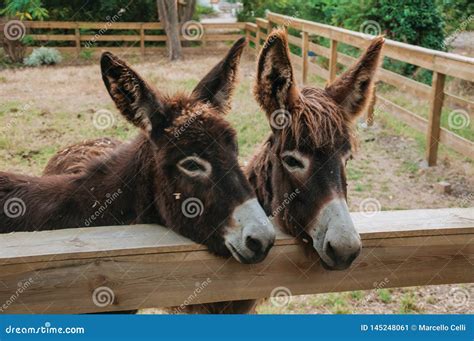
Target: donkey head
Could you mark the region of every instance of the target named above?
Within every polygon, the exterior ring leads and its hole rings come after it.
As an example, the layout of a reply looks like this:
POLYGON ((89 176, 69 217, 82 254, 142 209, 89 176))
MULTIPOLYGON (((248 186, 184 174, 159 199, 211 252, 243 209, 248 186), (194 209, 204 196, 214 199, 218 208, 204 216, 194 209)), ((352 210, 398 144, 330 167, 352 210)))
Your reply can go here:
POLYGON ((258 102, 266 113, 272 127, 272 133, 269 145, 272 160, 271 183, 273 194, 271 206, 278 224, 292 234, 312 243, 326 267, 330 269, 346 269, 361 251, 361 241, 350 217, 347 202, 347 189, 345 171, 346 164, 350 157, 354 143, 352 127, 356 117, 363 110, 372 90, 374 74, 377 66, 384 40, 380 37, 373 40, 367 50, 357 63, 324 89, 305 87, 300 91, 296 86, 285 31, 274 31, 269 37, 259 57, 256 84, 254 92, 258 102), (296 193, 288 200, 288 193, 296 193))
POLYGON ((132 68, 111 53, 103 53, 101 60, 103 80, 110 95, 123 116, 142 130, 151 146, 154 182, 150 184, 150 190, 154 193, 156 209, 164 224, 199 243, 207 245, 210 251, 223 256, 233 255, 241 263, 254 263, 263 260, 274 241, 275 235, 273 227, 256 199, 253 191, 238 164, 238 151, 235 132, 223 116, 229 108, 239 62, 245 43, 245 38, 236 42, 224 59, 213 68, 200 82, 189 96, 182 95, 170 97, 164 95, 145 82, 132 68))

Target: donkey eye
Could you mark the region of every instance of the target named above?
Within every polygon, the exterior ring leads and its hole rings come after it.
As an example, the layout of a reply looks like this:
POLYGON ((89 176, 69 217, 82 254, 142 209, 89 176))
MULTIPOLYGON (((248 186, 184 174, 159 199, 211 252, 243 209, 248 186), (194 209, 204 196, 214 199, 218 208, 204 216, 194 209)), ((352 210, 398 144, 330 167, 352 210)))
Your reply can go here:
POLYGON ((194 160, 185 160, 184 162, 180 164, 181 167, 189 171, 205 171, 205 168, 194 160))
POLYGON ((291 156, 284 156, 283 158, 283 162, 288 166, 291 168, 304 168, 304 165, 300 161, 295 158, 291 156))
POLYGON ((307 158, 297 151, 285 151, 281 156, 282 163, 283 165, 288 171, 293 172, 303 172, 307 169, 309 165, 309 161, 307 158))
POLYGON ((212 169, 211 164, 205 160, 199 157, 195 156, 190 156, 181 160, 177 165, 180 170, 185 174, 192 177, 196 177, 198 176, 202 177, 206 177, 210 176, 212 169))

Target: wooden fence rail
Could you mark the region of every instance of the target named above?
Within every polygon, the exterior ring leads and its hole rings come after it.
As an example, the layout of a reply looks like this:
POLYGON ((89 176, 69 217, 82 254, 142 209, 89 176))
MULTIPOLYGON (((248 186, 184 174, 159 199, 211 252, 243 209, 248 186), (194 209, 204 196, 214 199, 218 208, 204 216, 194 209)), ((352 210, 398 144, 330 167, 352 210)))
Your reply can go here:
POLYGON ((283 287, 294 295, 380 288, 474 282, 474 208, 460 209, 414 210, 406 211, 383 211, 370 217, 354 212, 352 217, 363 241, 362 253, 349 270, 341 271, 327 271, 322 268, 317 257, 311 258, 294 239, 280 233, 274 247, 264 262, 253 265, 243 265, 232 259, 224 259, 211 255, 205 248, 160 226, 146 225, 102 227, 36 232, 23 232, 0 235, 0 304, 0 313, 79 313, 121 310, 219 301, 268 297, 275 288, 283 287))
MULTIPOLYGON (((70 22, 48 21, 24 21, 25 25, 31 32, 27 35, 35 42, 43 43, 54 42, 74 42, 74 47, 57 47, 60 51, 67 52, 74 52, 78 55, 85 49, 93 51, 104 49, 104 47, 97 46, 97 42, 128 42, 133 45, 126 48, 131 51, 139 51, 143 56, 147 49, 157 49, 145 46, 147 42, 166 42, 167 38, 165 34, 161 23, 139 22, 70 22), (58 30, 58 29, 71 31, 67 34, 50 33, 37 33, 38 30, 58 30), (137 34, 111 34, 118 30, 135 30, 137 34), (86 31, 95 31, 94 35, 86 31)), ((224 41, 234 41, 243 36, 246 23, 197 23, 188 31, 188 35, 181 35, 181 40, 191 42, 224 41)))
MULTIPOLYGON (((450 53, 442 52, 402 43, 387 39, 384 49, 384 56, 408 63, 416 65, 434 72, 433 82, 431 87, 388 70, 382 68, 378 74, 379 80, 427 100, 430 104, 428 120, 378 95, 368 108, 368 113, 374 113, 374 105, 379 110, 388 111, 404 121, 414 128, 426 134, 426 160, 430 166, 436 164, 437 159, 438 141, 446 145, 467 157, 474 159, 474 142, 460 136, 440 126, 443 104, 448 104, 452 108, 462 108, 468 116, 468 124, 473 115, 474 102, 470 100, 459 97, 444 90, 444 81, 447 75, 469 81, 474 80, 474 59, 450 53)), ((296 67, 301 70, 301 78, 303 83, 307 82, 308 72, 314 73, 330 82, 336 77, 337 64, 348 66, 354 62, 355 58, 337 51, 338 43, 343 43, 362 49, 368 46, 370 37, 362 33, 269 12, 266 20, 259 18, 255 24, 246 24, 246 33, 259 51, 262 41, 271 27, 278 26, 300 31, 301 37, 289 35, 289 43, 301 48, 304 53, 300 56, 292 53, 292 58, 296 67), (329 65, 328 69, 309 61, 309 51, 329 59, 329 65), (312 37, 317 36, 326 38, 330 40, 330 48, 311 42, 307 43, 308 36, 312 37)), ((373 117, 368 117, 368 122, 373 121, 373 117)))

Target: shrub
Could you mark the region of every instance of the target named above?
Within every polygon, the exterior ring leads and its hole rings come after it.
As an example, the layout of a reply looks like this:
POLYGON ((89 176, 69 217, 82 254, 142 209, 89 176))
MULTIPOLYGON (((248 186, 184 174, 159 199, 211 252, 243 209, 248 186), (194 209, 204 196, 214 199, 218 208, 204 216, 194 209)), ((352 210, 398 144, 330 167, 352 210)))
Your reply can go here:
POLYGON ((53 48, 39 47, 41 48, 35 48, 31 54, 31 55, 24 59, 24 64, 28 66, 53 65, 61 62, 62 58, 58 50, 53 48))

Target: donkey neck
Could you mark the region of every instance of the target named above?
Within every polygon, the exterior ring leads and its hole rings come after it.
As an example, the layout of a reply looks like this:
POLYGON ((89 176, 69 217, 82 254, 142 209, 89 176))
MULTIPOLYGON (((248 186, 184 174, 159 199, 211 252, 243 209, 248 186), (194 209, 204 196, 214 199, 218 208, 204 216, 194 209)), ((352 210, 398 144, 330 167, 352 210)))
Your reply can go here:
POLYGON ((144 135, 140 135, 130 142, 122 144, 116 151, 104 159, 100 159, 90 165, 86 172, 76 182, 83 186, 89 187, 89 191, 97 196, 99 201, 101 196, 105 202, 114 194, 113 212, 119 214, 119 218, 116 224, 146 223, 162 223, 162 219, 159 218, 154 205, 155 195, 155 181, 156 169, 154 156, 153 145, 144 135))

